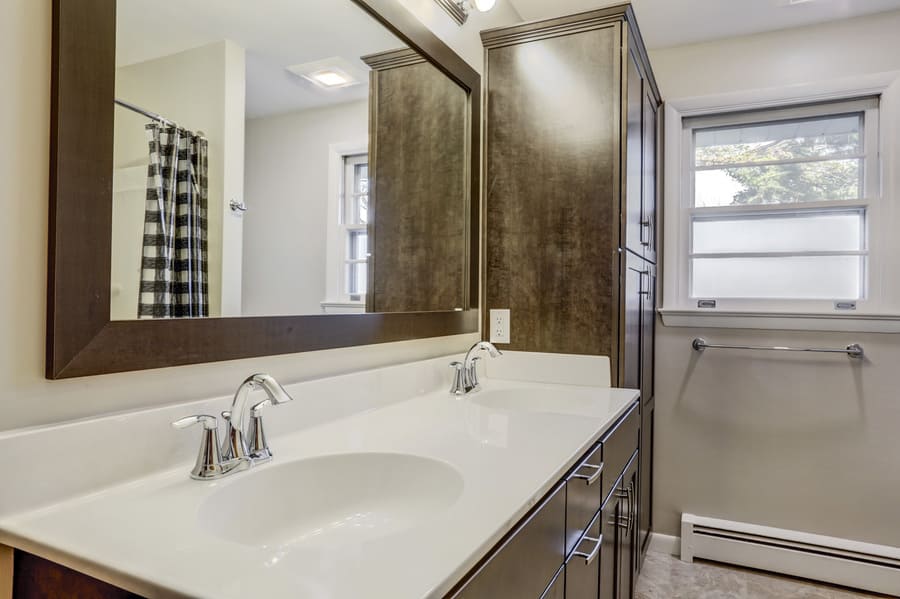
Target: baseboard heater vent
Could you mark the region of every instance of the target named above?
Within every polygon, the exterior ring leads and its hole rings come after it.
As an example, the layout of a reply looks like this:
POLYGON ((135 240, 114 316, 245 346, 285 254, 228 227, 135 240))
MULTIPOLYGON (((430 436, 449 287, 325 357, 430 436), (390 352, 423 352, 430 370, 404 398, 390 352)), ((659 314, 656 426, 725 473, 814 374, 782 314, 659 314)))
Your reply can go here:
POLYGON ((809 579, 896 596, 900 596, 900 548, 865 543, 843 539, 687 514, 682 514, 681 559, 691 563, 695 557, 809 579))

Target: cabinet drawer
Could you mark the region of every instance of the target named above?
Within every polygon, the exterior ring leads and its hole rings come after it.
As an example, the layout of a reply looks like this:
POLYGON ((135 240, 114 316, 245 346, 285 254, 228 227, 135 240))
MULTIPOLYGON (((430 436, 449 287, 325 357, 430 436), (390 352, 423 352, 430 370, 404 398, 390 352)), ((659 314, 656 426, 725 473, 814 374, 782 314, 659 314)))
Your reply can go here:
POLYGON ((601 507, 603 498, 602 481, 604 474, 604 468, 602 459, 603 451, 602 445, 598 443, 570 474, 566 482, 566 556, 573 551, 594 517, 601 507))
POLYGON ((524 599, 541 597, 565 561, 565 515, 566 501, 565 484, 559 484, 523 524, 507 536, 488 558, 452 597, 470 599, 494 599, 502 597, 520 597, 524 599))
POLYGON ((601 440, 602 446, 602 456, 604 464, 604 472, 602 478, 602 490, 601 501, 606 498, 613 489, 617 480, 626 467, 631 457, 638 447, 639 439, 640 418, 637 404, 635 404, 624 418, 601 440))
POLYGON ((579 540, 573 553, 568 557, 565 568, 566 577, 565 599, 596 599, 599 593, 601 553, 602 549, 601 524, 602 512, 598 511, 583 537, 579 540))

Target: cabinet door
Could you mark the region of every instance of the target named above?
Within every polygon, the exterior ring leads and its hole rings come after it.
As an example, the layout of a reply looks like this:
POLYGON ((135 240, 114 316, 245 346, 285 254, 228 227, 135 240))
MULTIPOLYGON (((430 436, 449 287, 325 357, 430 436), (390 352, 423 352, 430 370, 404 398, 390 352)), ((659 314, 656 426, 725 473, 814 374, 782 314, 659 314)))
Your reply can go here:
POLYGON ((657 184, 658 120, 657 116, 658 106, 656 100, 648 86, 645 86, 643 97, 643 108, 642 179, 642 192, 640 226, 640 231, 639 235, 644 257, 652 262, 656 263, 657 245, 657 226, 656 219, 657 197, 657 184))
POLYGON ((640 372, 640 386, 642 401, 646 402, 651 400, 654 396, 655 329, 656 321, 656 266, 648 262, 644 261, 634 263, 635 270, 639 270, 640 278, 638 293, 640 300, 640 372))
POLYGON ((625 108, 626 127, 625 178, 625 199, 624 203, 625 219, 624 242, 622 246, 642 256, 644 251, 641 237, 642 233, 643 207, 642 203, 643 169, 642 163, 644 134, 643 133, 643 113, 644 83, 639 63, 632 48, 628 53, 626 76, 627 80, 627 100, 625 108))
POLYGON ((602 542, 600 558, 600 568, 599 599, 617 599, 618 575, 618 549, 620 545, 620 530, 623 502, 613 493, 602 508, 600 521, 602 537, 602 542))
POLYGON ((558 572, 552 583, 550 585, 544 592, 539 599, 566 599, 566 591, 565 593, 566 580, 565 565, 558 572))
POLYGON ((642 308, 642 287, 645 283, 646 264, 643 259, 627 251, 622 253, 622 258, 624 263, 622 284, 624 288, 624 300, 622 308, 623 319, 622 326, 623 336, 622 341, 623 345, 620 351, 621 367, 622 374, 618 386, 626 388, 641 389, 641 349, 642 337, 641 330, 642 308))
POLYGON ((638 520, 638 541, 641 552, 645 553, 647 549, 653 522, 652 513, 653 479, 653 457, 654 417, 655 403, 653 397, 647 402, 642 402, 641 411, 642 422, 639 466, 640 474, 638 520))
POLYGON ((633 599, 638 566, 637 525, 637 508, 639 489, 638 464, 638 452, 636 452, 624 474, 618 492, 623 502, 623 514, 619 524, 620 531, 619 544, 617 548, 618 556, 618 570, 616 594, 616 599, 633 599))

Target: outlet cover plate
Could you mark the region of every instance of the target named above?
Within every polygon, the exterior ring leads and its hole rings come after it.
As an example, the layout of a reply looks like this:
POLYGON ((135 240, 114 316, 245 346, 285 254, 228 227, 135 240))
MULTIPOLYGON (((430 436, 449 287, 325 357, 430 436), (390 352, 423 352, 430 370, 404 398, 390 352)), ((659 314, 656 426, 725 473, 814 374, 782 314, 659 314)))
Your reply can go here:
POLYGON ((490 339, 491 343, 510 344, 510 309, 491 309, 489 313, 490 339))

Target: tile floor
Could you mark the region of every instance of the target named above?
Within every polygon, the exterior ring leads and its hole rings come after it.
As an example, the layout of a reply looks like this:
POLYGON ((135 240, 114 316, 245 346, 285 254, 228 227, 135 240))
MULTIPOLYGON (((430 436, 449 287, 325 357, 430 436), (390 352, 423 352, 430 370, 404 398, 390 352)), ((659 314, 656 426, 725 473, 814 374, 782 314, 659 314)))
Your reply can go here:
POLYGON ((637 585, 636 599, 845 599, 885 597, 821 584, 708 562, 684 563, 674 556, 649 551, 637 585))

